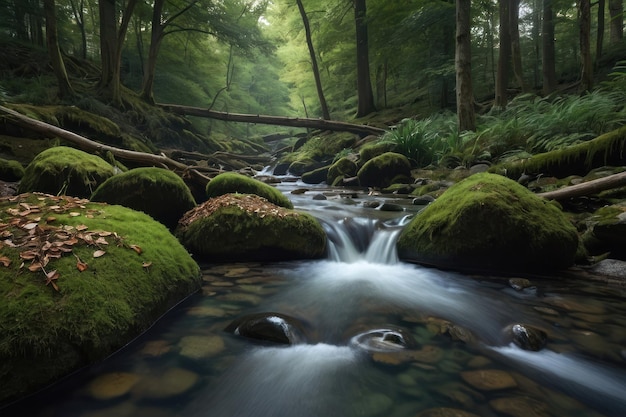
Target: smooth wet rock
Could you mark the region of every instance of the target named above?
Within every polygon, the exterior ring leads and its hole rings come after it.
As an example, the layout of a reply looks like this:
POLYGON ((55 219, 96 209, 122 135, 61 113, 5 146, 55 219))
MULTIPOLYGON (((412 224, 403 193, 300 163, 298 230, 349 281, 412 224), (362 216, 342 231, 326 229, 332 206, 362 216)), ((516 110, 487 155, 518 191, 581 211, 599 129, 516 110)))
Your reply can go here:
POLYGON ((434 197, 430 195, 425 195, 416 197, 412 200, 412 204, 415 205, 427 205, 435 201, 434 197))
POLYGON ((225 345, 222 338, 214 335, 208 336, 186 336, 182 338, 179 344, 180 350, 180 355, 195 360, 208 358, 216 355, 225 349, 225 345))
POLYGON ((404 208, 400 205, 392 203, 388 203, 384 202, 379 208, 379 210, 383 211, 392 212, 400 212, 404 211, 404 208))
POLYGON ((527 397, 507 397, 505 398, 498 398, 489 402, 489 404, 496 412, 513 417, 544 417, 550 414, 549 407, 545 404, 527 397))
POLYGON ((248 338, 269 342, 292 345, 305 342, 305 337, 304 326, 298 319, 279 313, 268 312, 246 315, 235 320, 226 327, 225 331, 248 338))
POLYGON ((95 379, 88 385, 87 389, 91 397, 100 400, 107 400, 119 397, 128 394, 135 384, 139 381, 140 377, 136 374, 127 372, 112 372, 100 376, 95 379))
POLYGON ((139 381, 132 389, 132 393, 140 397, 154 399, 164 399, 173 397, 185 393, 195 385, 199 379, 199 375, 194 372, 181 368, 168 368, 162 373, 155 375, 146 376, 139 381))
POLYGON ((159 357, 167 353, 171 350, 171 346, 168 341, 164 340, 156 340, 147 342, 141 350, 140 353, 147 356, 155 357, 159 357))
POLYGON ((470 371, 462 372, 461 375, 464 381, 474 388, 483 391, 503 390, 513 388, 517 386, 517 384, 515 380, 508 372, 500 370, 478 370, 474 371, 470 371))
POLYGON ((358 335, 352 338, 350 342, 351 345, 369 352, 385 352, 409 349, 416 347, 416 343, 410 334, 402 329, 375 329, 358 335))
POLYGON ((542 330, 532 326, 524 324, 515 324, 506 329, 509 332, 513 342, 519 347, 524 350, 533 351, 540 351, 547 343, 547 334, 542 330))
POLYGON ((532 284, 528 279, 522 278, 510 278, 508 282, 511 287, 517 291, 520 291, 524 289, 532 286, 532 284))

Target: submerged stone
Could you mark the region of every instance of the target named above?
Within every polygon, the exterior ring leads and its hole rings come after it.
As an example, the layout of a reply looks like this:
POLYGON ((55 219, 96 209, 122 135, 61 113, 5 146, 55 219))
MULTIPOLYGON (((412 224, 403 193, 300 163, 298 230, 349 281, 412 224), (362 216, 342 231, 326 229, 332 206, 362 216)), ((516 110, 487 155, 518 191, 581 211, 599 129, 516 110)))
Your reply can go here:
POLYGON ((456 269, 511 271, 557 269, 567 268, 573 264, 578 244, 578 235, 576 229, 558 207, 534 194, 514 181, 495 174, 481 173, 473 175, 449 188, 444 194, 419 213, 403 231, 397 242, 398 253, 401 259, 441 267, 456 269))
POLYGON ((474 388, 484 391, 489 391, 509 389, 517 386, 517 382, 515 380, 508 372, 500 370, 478 370, 474 371, 470 371, 462 372, 461 375, 462 379, 474 388))
POLYGON ((515 324, 506 329, 510 334, 514 343, 522 349, 532 351, 538 351, 545 347, 547 340, 547 336, 545 332, 537 328, 523 324, 515 324))
POLYGON ((221 337, 213 335, 207 336, 199 336, 194 335, 190 336, 186 336, 182 338, 179 344, 180 350, 180 355, 192 359, 205 359, 214 356, 224 350, 225 346, 223 339, 221 337))
POLYGON ((420 412, 416 417, 480 417, 477 415, 463 410, 452 408, 443 407, 439 408, 433 408, 420 412))
POLYGON ((119 397, 127 394, 140 379, 137 374, 125 372, 113 372, 111 373, 104 374, 93 380, 88 386, 88 393, 94 398, 101 400, 106 400, 119 397))
POLYGON ((305 340, 304 326, 299 320, 293 317, 279 313, 268 312, 252 314, 241 317, 235 320, 226 327, 225 331, 245 337, 258 340, 290 345, 303 343, 305 340))
POLYGON ((151 399, 164 399, 173 397, 185 393, 193 387, 199 379, 199 375, 186 369, 173 367, 175 368, 169 368, 157 375, 144 376, 132 389, 132 393, 141 397, 151 399))

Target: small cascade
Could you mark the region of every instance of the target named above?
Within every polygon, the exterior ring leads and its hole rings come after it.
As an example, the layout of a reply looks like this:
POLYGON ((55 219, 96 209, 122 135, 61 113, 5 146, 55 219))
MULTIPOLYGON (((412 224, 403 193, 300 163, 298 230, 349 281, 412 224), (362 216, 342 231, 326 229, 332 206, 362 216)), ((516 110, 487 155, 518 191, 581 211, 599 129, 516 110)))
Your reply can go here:
POLYGON ((337 221, 321 220, 328 237, 329 259, 336 262, 353 263, 360 261, 385 264, 393 264, 399 262, 395 246, 396 241, 403 227, 407 222, 408 216, 393 222, 384 222, 375 219, 361 218, 344 218, 337 221))

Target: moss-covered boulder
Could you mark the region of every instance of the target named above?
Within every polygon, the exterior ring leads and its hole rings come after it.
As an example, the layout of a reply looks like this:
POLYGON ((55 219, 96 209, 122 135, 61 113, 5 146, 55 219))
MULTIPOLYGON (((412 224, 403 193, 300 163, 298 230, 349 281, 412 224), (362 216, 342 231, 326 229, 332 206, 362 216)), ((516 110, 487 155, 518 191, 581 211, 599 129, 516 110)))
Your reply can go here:
POLYGON ((318 168, 314 170, 304 173, 301 178, 302 182, 306 184, 320 184, 326 180, 328 172, 330 166, 323 166, 325 167, 318 168))
POLYGON ((369 143, 365 145, 360 149, 359 153, 360 159, 360 163, 363 164, 373 158, 381 155, 388 152, 392 152, 395 148, 395 144, 388 142, 383 142, 379 141, 377 142, 369 143))
POLYGON ((154 323, 168 309, 200 287, 201 279, 198 265, 167 228, 143 213, 120 206, 95 203, 72 197, 57 197, 41 194, 24 194, 0 199, 0 233, 4 236, 0 252, 0 378, 0 404, 33 392, 83 366, 101 360, 126 344, 154 323))
POLYGON ((357 174, 361 185, 366 186, 379 187, 384 188, 397 181, 399 176, 409 179, 411 175, 411 166, 409 160, 403 155, 392 152, 387 152, 369 160, 359 170, 357 174))
POLYGON ((358 168, 354 161, 347 157, 342 157, 332 164, 328 170, 327 179, 326 177, 327 184, 331 185, 335 185, 341 180, 352 177, 356 176, 358 168))
POLYGON ((214 261, 233 260, 240 261, 306 259, 324 257, 326 248, 326 234, 317 220, 310 215, 275 205, 264 198, 250 194, 229 194, 210 199, 187 213, 179 223, 176 233, 182 243, 199 259, 214 261))
POLYGON ((41 192, 56 195, 60 194, 88 198, 99 185, 114 174, 114 167, 101 158, 70 147, 58 146, 46 150, 37 155, 26 168, 18 189, 18 193, 33 192, 41 192))
POLYGON ((592 216, 585 220, 587 228, 582 237, 583 242, 588 254, 596 256, 606 254, 615 259, 626 260, 626 202, 622 202, 616 204, 605 206, 595 211, 592 216))
POLYGON ((194 198, 186 184, 179 176, 172 172, 161 168, 149 167, 145 168, 137 168, 114 176, 108 179, 98 187, 91 197, 91 201, 103 202, 120 205, 144 212, 172 229, 176 227, 178 221, 184 214, 196 205, 194 198))
POLYGON ((520 271, 567 268, 573 264, 578 244, 578 235, 576 229, 556 205, 537 196, 516 182, 495 174, 482 173, 473 175, 451 187, 437 199, 416 216, 400 235, 397 244, 399 256, 405 260, 454 269, 520 271))
POLYGON ((8 160, 0 158, 0 180, 11 182, 15 182, 20 180, 23 176, 25 171, 22 165, 18 161, 12 160, 8 160))
POLYGON ((238 173, 224 173, 215 177, 207 184, 206 191, 207 198, 211 198, 231 193, 252 194, 265 198, 272 203, 285 208, 292 209, 293 205, 289 199, 278 190, 270 185, 238 173))

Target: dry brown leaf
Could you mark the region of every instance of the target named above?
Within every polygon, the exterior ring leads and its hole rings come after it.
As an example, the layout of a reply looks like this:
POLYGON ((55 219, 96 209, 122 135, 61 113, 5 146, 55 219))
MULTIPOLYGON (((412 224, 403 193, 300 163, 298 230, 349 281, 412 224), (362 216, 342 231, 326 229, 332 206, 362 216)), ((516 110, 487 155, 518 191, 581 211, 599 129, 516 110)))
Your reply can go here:
POLYGON ((137 245, 130 245, 130 248, 134 250, 137 254, 142 254, 142 248, 137 245))
POLYGON ((69 216, 73 217, 77 217, 81 215, 81 213, 77 212, 71 212, 70 211, 69 216))
POLYGON ((148 268, 152 265, 152 262, 143 262, 142 266, 147 269, 148 268))
POLYGON ((55 222, 57 220, 56 217, 52 216, 48 216, 46 219, 46 223, 50 224, 51 223, 55 222))
POLYGON ((79 260, 77 262, 77 269, 81 272, 87 270, 88 266, 88 264, 83 262, 79 260))
POLYGON ((39 225, 36 223, 34 223, 30 222, 32 223, 28 223, 22 226, 22 228, 26 230, 30 230, 34 229, 39 225))
POLYGON ((100 237, 96 239, 94 243, 100 245, 108 245, 108 242, 102 237, 100 237))
POLYGON ((12 260, 5 256, 0 256, 0 264, 1 264, 5 267, 11 266, 10 265, 12 260))
POLYGON ((32 272, 36 272, 42 269, 42 267, 41 263, 37 262, 35 262, 30 265, 29 265, 28 269, 32 272))
POLYGON ((100 250, 96 250, 95 252, 94 250, 93 256, 94 258, 98 258, 106 254, 106 251, 100 250))
POLYGON ((85 224, 81 224, 77 226, 76 225, 76 230, 79 231, 84 231, 88 229, 88 226, 84 225, 85 224))

